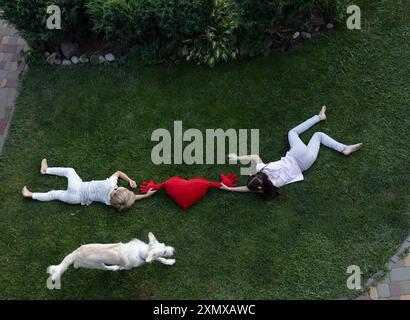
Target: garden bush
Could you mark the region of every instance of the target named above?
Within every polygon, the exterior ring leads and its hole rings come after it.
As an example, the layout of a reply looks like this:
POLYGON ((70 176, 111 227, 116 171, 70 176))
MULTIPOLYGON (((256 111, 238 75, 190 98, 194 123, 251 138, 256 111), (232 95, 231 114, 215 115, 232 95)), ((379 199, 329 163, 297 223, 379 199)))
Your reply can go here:
POLYGON ((347 2, 346 0, 261 0, 257 1, 249 0, 225 0, 232 2, 238 18, 238 42, 241 55, 250 56, 266 52, 269 48, 271 44, 271 35, 285 29, 297 29, 310 30, 312 27, 312 17, 319 17, 325 21, 339 21, 343 15, 347 2))
POLYGON ((94 31, 103 33, 107 37, 131 42, 136 41, 149 41, 155 39, 177 40, 185 36, 193 36, 201 32, 206 28, 213 4, 213 0, 88 0, 86 6, 92 22, 94 31))
POLYGON ((212 66, 217 63, 235 59, 238 55, 253 56, 271 51, 273 35, 285 29, 294 29, 310 30, 313 16, 319 17, 324 21, 337 21, 345 10, 346 0, 173 0, 3 0, 0 6, 5 12, 5 17, 17 26, 33 47, 42 42, 57 41, 68 38, 74 40, 84 39, 90 35, 121 43, 129 48, 133 48, 132 52, 146 62, 158 62, 168 60, 177 60, 182 58, 199 64, 204 63, 212 66), (62 30, 47 30, 46 25, 46 7, 52 4, 59 5, 62 11, 62 30))
POLYGON ((4 16, 7 20, 11 21, 29 42, 34 47, 38 46, 42 42, 47 41, 51 42, 56 41, 60 41, 64 39, 78 39, 87 36, 90 29, 89 21, 84 6, 84 0, 1 0, 0 7, 4 12, 4 16), (62 30, 49 30, 46 26, 48 15, 46 10, 49 5, 58 5, 61 9, 61 20, 62 30))
POLYGON ((132 53, 146 62, 161 62, 165 60, 176 60, 178 51, 185 39, 195 38, 204 32, 208 25, 213 5, 213 0, 88 0, 86 6, 95 32, 102 34, 107 38, 124 42, 133 48, 132 53))
POLYGON ((224 62, 235 59, 238 54, 236 32, 238 27, 236 14, 230 3, 224 0, 216 0, 210 17, 209 24, 203 34, 196 38, 185 41, 186 46, 182 48, 183 51, 187 50, 186 55, 187 62, 188 61, 196 62, 198 64, 204 63, 212 67, 217 63, 224 62))

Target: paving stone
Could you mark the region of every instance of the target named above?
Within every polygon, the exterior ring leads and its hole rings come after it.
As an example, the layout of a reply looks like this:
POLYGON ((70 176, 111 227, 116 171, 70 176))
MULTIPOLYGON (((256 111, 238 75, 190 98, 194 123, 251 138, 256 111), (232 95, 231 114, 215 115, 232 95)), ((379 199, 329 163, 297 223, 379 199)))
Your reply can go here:
POLYGON ((17 37, 15 36, 9 36, 7 44, 12 45, 17 44, 17 37))
POLYGON ((8 27, 4 27, 4 26, 0 28, 0 34, 5 35, 9 35, 11 31, 10 30, 8 27))
POLYGON ((400 296, 402 294, 401 291, 401 285, 398 283, 393 283, 389 285, 390 293, 391 296, 400 296))
POLYGON ((17 40, 17 44, 22 45, 27 45, 27 43, 20 35, 17 40))
POLYGON ((381 282, 380 280, 379 284, 390 284, 390 277, 389 276, 385 277, 381 282))
POLYGON ((392 282, 409 281, 410 281, 410 267, 405 267, 403 268, 399 268, 393 269, 390 273, 390 278, 392 282))
POLYGON ((11 62, 9 70, 13 71, 17 71, 18 69, 18 63, 16 62, 11 62))
POLYGON ((7 79, 7 81, 5 87, 8 88, 18 88, 19 84, 19 81, 17 80, 11 79, 7 79))
POLYGON ((369 293, 371 301, 372 300, 377 300, 378 296, 377 293, 377 289, 374 287, 370 287, 370 293, 369 293))
POLYGON ((15 53, 3 53, 2 60, 3 61, 8 62, 12 62, 14 54, 15 53))
POLYGON ((9 106, 14 105, 15 99, 17 95, 17 89, 15 88, 7 88, 8 96, 8 104, 9 106))
POLYGON ((0 51, 4 53, 16 53, 17 51, 17 45, 0 45, 0 51))
POLYGON ((400 288, 400 295, 410 295, 410 281, 405 281, 398 283, 398 284, 400 288))
POLYGON ((410 300, 410 295, 402 295, 400 298, 400 300, 410 300))
POLYGON ((409 267, 410 267, 410 254, 406 256, 404 260, 404 266, 409 267))
POLYGON ((6 132, 7 128, 8 120, 7 118, 2 118, 4 119, 0 119, 0 135, 4 135, 6 132))
POLYGON ((13 52, 22 53, 20 52, 24 51, 22 52, 27 51, 26 46, 24 45, 17 45, 17 47, 15 51, 13 52))
POLYGON ((17 53, 13 54, 13 55, 11 59, 12 62, 18 62, 22 60, 22 58, 20 54, 17 53))
POLYGON ((18 71, 8 71, 6 77, 8 79, 18 80, 19 78, 19 76, 20 72, 18 71))
POLYGON ((8 108, 7 107, 9 106, 5 105, 1 105, 0 108, 0 119, 7 118, 7 112, 8 108))
POLYGON ((387 299, 389 300, 400 300, 400 296, 392 296, 387 299))
POLYGON ((8 44, 10 37, 11 36, 2 36, 0 42, 0 44, 8 44))
POLYGON ((406 241, 404 241, 399 250, 400 253, 402 253, 406 250, 410 248, 410 243, 406 241))
POLYGON ((399 261, 395 263, 391 261, 389 261, 386 265, 386 266, 388 269, 389 270, 393 270, 391 269, 397 268, 404 267, 404 262, 403 260, 399 260, 399 261))
POLYGON ((19 52, 28 49, 28 44, 20 35, 14 27, 6 21, 0 18, 0 152, 4 142, 14 107, 14 104, 19 84, 19 73, 27 70, 27 66, 24 62, 19 52), (23 64, 18 62, 23 61, 23 64))
POLYGON ((381 298, 386 298, 390 297, 390 289, 388 284, 379 284, 377 287, 377 292, 379 300, 381 298))
POLYGON ((1 89, 0 90, 0 106, 4 106, 8 105, 8 89, 3 88, 1 89))
POLYGON ((356 298, 355 300, 370 300, 370 296, 367 294, 363 294, 365 295, 362 295, 356 298))
POLYGON ((13 35, 14 36, 18 34, 18 33, 14 26, 10 25, 9 26, 9 35, 13 35))

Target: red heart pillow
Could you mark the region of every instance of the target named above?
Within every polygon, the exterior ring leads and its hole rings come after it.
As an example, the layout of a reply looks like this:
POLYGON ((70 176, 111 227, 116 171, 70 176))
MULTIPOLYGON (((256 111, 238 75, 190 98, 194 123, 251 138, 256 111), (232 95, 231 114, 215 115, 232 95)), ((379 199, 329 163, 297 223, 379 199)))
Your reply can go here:
POLYGON ((209 188, 220 188, 222 183, 232 188, 236 184, 237 178, 235 174, 230 174, 226 175, 220 174, 221 182, 212 182, 203 178, 196 178, 188 180, 178 177, 173 177, 164 182, 156 185, 152 179, 148 182, 143 182, 140 187, 140 193, 146 193, 150 189, 158 190, 165 187, 166 192, 175 202, 178 205, 183 209, 187 209, 203 198, 206 194, 209 188))
POLYGON ((164 183, 164 187, 167 193, 175 202, 178 205, 183 209, 187 209, 203 198, 206 194, 208 190, 208 182, 203 180, 199 178, 187 180, 179 177, 172 177, 164 183))

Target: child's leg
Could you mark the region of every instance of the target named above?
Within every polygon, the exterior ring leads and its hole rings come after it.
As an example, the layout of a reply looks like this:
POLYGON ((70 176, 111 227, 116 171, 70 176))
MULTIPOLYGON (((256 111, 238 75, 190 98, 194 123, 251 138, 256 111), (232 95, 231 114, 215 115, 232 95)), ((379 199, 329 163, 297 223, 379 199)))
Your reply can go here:
POLYGON ((307 130, 314 125, 320 121, 320 117, 317 115, 312 117, 296 127, 290 130, 288 134, 288 139, 291 147, 290 152, 299 162, 305 171, 310 167, 311 163, 310 157, 308 157, 309 153, 308 147, 304 143, 300 138, 299 135, 307 130))
POLYGON ((322 132, 316 132, 312 137, 307 146, 310 152, 314 152, 317 156, 320 148, 320 144, 322 144, 326 146, 339 152, 343 152, 346 146, 346 145, 343 144, 338 142, 326 134, 322 132))
POLYGON ((339 152, 343 152, 347 146, 338 142, 322 132, 316 132, 312 137, 307 146, 308 152, 304 156, 302 160, 305 170, 311 167, 316 160, 318 156, 321 144, 326 146, 339 152))
POLYGON ((293 147, 294 144, 299 144, 301 141, 300 137, 299 139, 299 134, 301 134, 316 124, 320 121, 320 117, 317 115, 315 115, 304 122, 300 124, 296 127, 292 129, 288 132, 288 138, 290 146, 293 147))
POLYGON ((55 190, 45 193, 32 193, 32 199, 40 201, 48 201, 57 200, 71 204, 80 204, 81 200, 79 195, 80 194, 67 191, 59 190, 55 190))
POLYGON ((49 192, 45 193, 32 193, 28 190, 23 190, 23 196, 28 197, 40 201, 48 201, 57 200, 68 203, 73 204, 80 204, 81 200, 79 191, 80 185, 82 182, 81 178, 78 176, 74 169, 70 168, 53 168, 47 167, 45 171, 46 174, 61 176, 66 177, 68 181, 68 186, 67 190, 53 190, 49 192))
POLYGON ((68 182, 68 188, 69 190, 73 190, 78 189, 79 184, 81 184, 82 180, 78 175, 73 168, 50 167, 49 167, 48 167, 46 171, 46 174, 52 175, 63 176, 67 178, 68 182))

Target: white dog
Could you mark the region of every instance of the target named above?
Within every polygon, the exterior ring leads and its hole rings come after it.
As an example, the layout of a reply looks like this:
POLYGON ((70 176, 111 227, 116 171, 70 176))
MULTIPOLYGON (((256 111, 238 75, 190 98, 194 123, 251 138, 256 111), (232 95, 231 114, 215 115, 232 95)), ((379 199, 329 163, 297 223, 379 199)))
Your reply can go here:
POLYGON ((147 244, 137 239, 134 239, 127 243, 103 244, 91 244, 83 245, 65 257, 59 265, 53 265, 48 267, 47 271, 51 276, 53 283, 60 280, 61 276, 68 268, 73 263, 75 268, 85 268, 107 270, 111 271, 124 270, 128 270, 142 265, 146 262, 149 263, 156 260, 167 265, 173 265, 176 259, 167 259, 164 257, 171 257, 174 253, 174 248, 158 242, 154 235, 150 232, 148 235, 149 243, 147 244))

